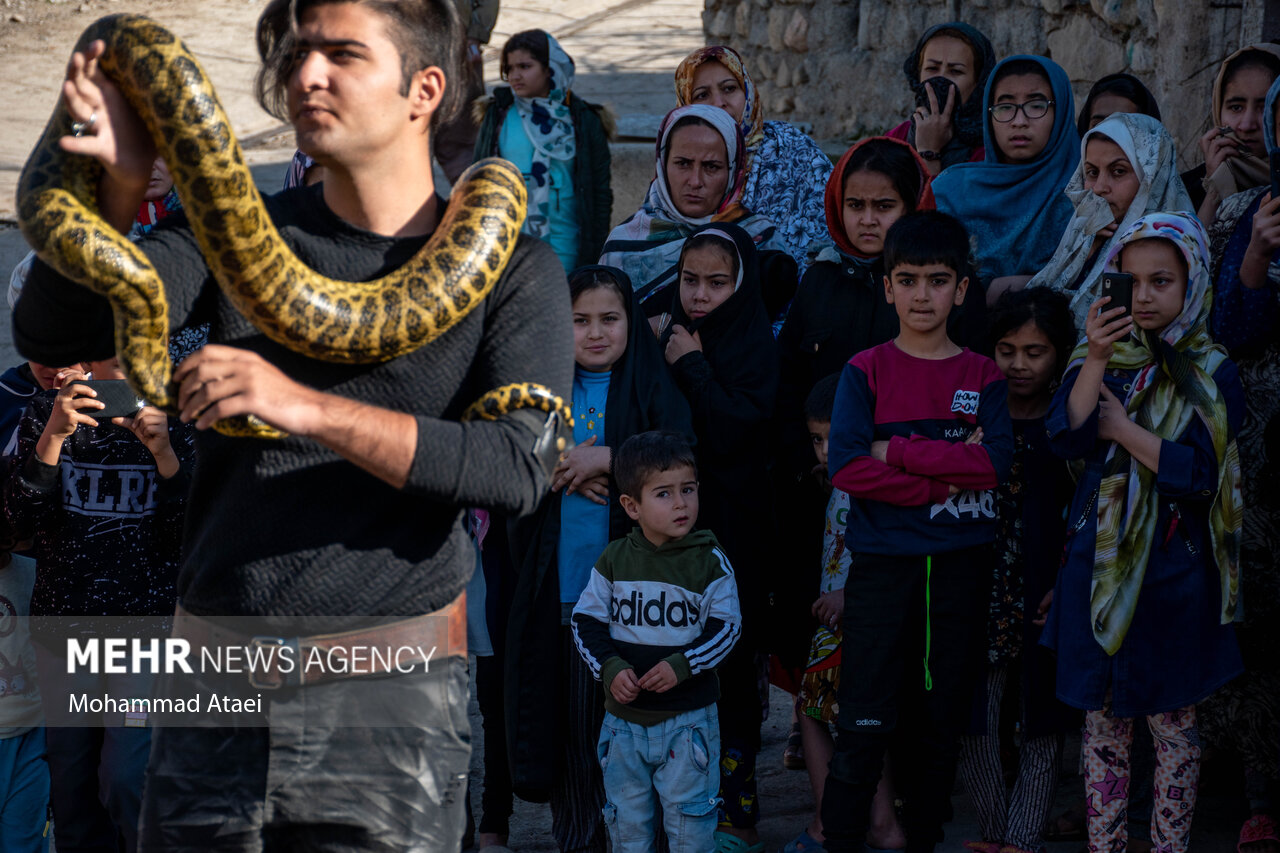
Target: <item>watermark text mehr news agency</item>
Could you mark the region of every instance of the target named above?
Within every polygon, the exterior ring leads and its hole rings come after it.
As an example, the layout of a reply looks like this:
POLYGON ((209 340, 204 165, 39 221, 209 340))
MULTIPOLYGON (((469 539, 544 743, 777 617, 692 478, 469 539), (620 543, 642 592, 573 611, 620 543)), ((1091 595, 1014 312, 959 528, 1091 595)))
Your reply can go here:
POLYGON ((194 674, 197 666, 200 673, 260 675, 272 671, 287 676, 299 671, 302 683, 323 673, 354 675, 393 672, 408 673, 425 664, 428 669, 438 647, 416 645, 389 646, 381 645, 354 645, 325 648, 313 646, 302 648, 292 644, 265 643, 202 647, 198 655, 194 655, 189 641, 179 638, 90 638, 67 638, 67 673, 84 672, 98 674, 194 674))

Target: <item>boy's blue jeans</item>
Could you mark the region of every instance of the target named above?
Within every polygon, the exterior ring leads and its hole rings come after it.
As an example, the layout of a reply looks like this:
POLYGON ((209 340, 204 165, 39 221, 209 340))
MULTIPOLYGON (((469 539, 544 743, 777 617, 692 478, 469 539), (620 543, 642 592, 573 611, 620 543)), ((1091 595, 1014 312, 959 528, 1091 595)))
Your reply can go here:
POLYGON ((715 705, 684 712, 650 728, 626 721, 606 712, 598 748, 606 795, 604 816, 614 853, 646 853, 654 848, 656 803, 660 800, 671 853, 704 853, 713 849, 719 802, 720 775, 718 761, 720 750, 718 719, 715 705))

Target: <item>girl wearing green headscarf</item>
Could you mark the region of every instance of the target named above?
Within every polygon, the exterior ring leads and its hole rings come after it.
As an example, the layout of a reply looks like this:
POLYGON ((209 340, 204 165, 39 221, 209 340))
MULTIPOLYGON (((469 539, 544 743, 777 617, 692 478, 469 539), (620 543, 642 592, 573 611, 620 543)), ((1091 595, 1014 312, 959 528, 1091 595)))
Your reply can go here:
POLYGON ((1042 642, 1058 652, 1058 698, 1087 712, 1085 742, 1089 851, 1123 849, 1131 746, 1137 717, 1144 717, 1158 744, 1151 840, 1158 849, 1186 853, 1200 769, 1194 705, 1243 670, 1232 627, 1239 591, 1238 558, 1242 508, 1236 436, 1244 416, 1244 398, 1236 367, 1206 331, 1211 302, 1206 235, 1198 220, 1186 214, 1152 213, 1131 224, 1110 252, 1104 270, 1133 275, 1132 317, 1100 296, 1089 309, 1086 340, 1077 347, 1046 421, 1052 449, 1075 463, 1077 489, 1070 512, 1064 562, 1042 642))

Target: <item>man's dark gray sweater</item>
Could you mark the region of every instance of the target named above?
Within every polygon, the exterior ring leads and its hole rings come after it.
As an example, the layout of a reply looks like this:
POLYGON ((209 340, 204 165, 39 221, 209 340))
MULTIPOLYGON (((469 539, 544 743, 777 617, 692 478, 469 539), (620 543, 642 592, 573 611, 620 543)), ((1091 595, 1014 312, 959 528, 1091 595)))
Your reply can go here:
MULTIPOLYGON (((296 381, 319 390, 417 417, 418 445, 406 486, 396 489, 311 440, 293 437, 278 441, 226 437, 208 429, 197 436, 197 463, 188 510, 178 594, 183 607, 198 615, 263 615, 282 629, 291 616, 333 617, 335 627, 363 624, 376 616, 410 616, 442 608, 463 590, 474 564, 474 550, 461 524, 463 509, 474 505, 518 515, 533 510, 549 483, 532 450, 545 415, 523 411, 492 422, 458 423, 462 411, 485 392, 511 382, 536 381, 568 399, 573 375, 571 312, 563 269, 549 246, 523 235, 502 277, 488 297, 453 329, 418 351, 379 365, 340 365, 311 360, 270 341, 233 308, 214 283, 184 218, 174 215, 139 242, 166 283, 172 328, 209 321, 211 341, 255 351, 296 381)), ((389 238, 365 232, 341 220, 325 206, 319 186, 288 191, 267 199, 268 210, 284 238, 303 262, 328 277, 368 281, 397 268, 414 254, 427 238, 389 238)), ((14 314, 14 340, 23 356, 51 365, 113 353, 109 305, 37 262, 14 314)))

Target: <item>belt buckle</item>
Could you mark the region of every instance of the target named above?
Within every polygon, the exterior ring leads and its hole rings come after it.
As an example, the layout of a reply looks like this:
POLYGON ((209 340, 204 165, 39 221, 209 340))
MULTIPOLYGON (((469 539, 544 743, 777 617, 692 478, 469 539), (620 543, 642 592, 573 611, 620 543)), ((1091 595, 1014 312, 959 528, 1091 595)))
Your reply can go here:
MULTIPOLYGON (((260 681, 258 672, 251 666, 247 675, 250 686, 257 689, 277 690, 285 684, 285 677, 283 673, 279 672, 277 663, 275 672, 280 680, 274 683, 260 681)), ((282 648, 290 642, 284 637, 260 636, 253 636, 249 642, 249 646, 256 651, 268 646, 273 646, 282 648)), ((270 655, 268 659, 275 662, 275 655, 270 655)))

